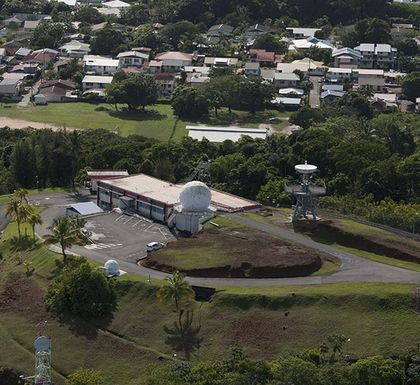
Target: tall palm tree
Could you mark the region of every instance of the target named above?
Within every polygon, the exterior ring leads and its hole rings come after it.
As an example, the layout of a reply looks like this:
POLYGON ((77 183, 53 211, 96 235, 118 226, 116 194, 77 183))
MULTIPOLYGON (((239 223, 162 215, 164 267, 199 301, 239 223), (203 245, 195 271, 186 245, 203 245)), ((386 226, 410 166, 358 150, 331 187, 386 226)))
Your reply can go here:
POLYGON ((187 300, 193 298, 194 292, 191 286, 185 281, 185 276, 178 271, 175 271, 172 276, 165 279, 166 283, 158 290, 157 295, 158 299, 162 302, 169 302, 174 301, 177 312, 180 310, 180 305, 183 300, 187 300))
POLYGON ((12 196, 9 201, 6 207, 6 216, 10 218, 12 221, 16 221, 17 225, 19 238, 21 237, 20 225, 21 221, 21 215, 20 210, 21 202, 16 196, 12 196))
MULTIPOLYGON (((29 217, 34 209, 30 204, 26 203, 24 203, 21 201, 18 207, 18 214, 19 222, 22 223, 28 222, 29 217)), ((25 236, 27 236, 27 229, 25 226, 25 236)))
POLYGON ((45 240, 47 244, 60 244, 63 256, 65 264, 67 260, 66 249, 70 248, 74 245, 81 245, 87 242, 87 237, 83 233, 80 227, 76 221, 69 217, 62 218, 58 218, 54 219, 53 223, 50 229, 52 233, 45 236, 45 240))
POLYGON ((30 225, 32 229, 33 239, 35 242, 35 226, 37 225, 41 225, 43 222, 39 212, 36 211, 34 206, 29 206, 29 211, 27 221, 30 225))

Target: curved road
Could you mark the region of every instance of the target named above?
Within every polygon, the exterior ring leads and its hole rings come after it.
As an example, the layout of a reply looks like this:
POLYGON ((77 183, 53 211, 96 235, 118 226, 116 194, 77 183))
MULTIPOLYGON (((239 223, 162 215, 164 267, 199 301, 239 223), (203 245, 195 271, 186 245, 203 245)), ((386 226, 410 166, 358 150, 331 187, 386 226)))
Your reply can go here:
MULTIPOLYGON (((263 223, 235 214, 225 214, 229 219, 250 227, 318 251, 337 257, 341 262, 339 270, 329 275, 292 278, 266 278, 262 279, 234 278, 210 278, 188 277, 188 283, 199 286, 262 286, 285 285, 302 285, 351 282, 388 282, 420 284, 420 273, 368 260, 355 255, 312 240, 298 233, 272 225, 263 223)), ((85 196, 76 196, 72 194, 61 193, 53 193, 49 194, 38 194, 30 196, 31 200, 42 199, 42 205, 53 209, 62 208, 79 199, 86 200, 85 196)), ((164 279, 168 274, 143 267, 131 262, 118 259, 121 269, 129 273, 139 274, 152 279, 164 279)), ((109 258, 98 250, 89 250, 75 245, 71 250, 79 255, 83 255, 104 264, 109 258)), ((2 223, 2 211, 0 206, 0 227, 2 223)), ((52 217, 44 218, 45 223, 51 221, 52 217)), ((49 210, 45 210, 43 214, 48 214, 49 210)), ((44 229, 39 229, 44 233, 44 229)))

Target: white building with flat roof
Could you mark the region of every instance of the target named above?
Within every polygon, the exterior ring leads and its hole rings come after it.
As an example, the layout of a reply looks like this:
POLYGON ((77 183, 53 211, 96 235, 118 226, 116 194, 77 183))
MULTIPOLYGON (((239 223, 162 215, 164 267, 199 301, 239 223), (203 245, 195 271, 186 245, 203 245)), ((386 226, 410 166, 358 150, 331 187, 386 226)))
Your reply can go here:
POLYGON ((226 140, 230 140, 234 142, 238 141, 242 136, 249 136, 253 138, 253 139, 260 138, 265 140, 267 136, 267 130, 263 129, 244 128, 236 127, 224 127, 202 126, 187 125, 186 128, 188 132, 189 137, 202 141, 201 140, 205 138, 211 142, 222 142, 226 140))
POLYGON ((88 74, 105 75, 113 74, 118 71, 119 64, 119 60, 117 60, 97 55, 85 55, 83 58, 84 68, 84 72, 88 74))
MULTIPOLYGON (((149 218, 165 223, 167 223, 174 211, 176 206, 179 202, 179 197, 184 185, 171 183, 143 174, 136 175, 123 178, 108 180, 98 180, 97 205, 105 209, 119 208, 132 211, 149 218)), ((257 202, 253 201, 234 195, 217 190, 211 188, 211 204, 210 209, 217 211, 230 212, 258 210, 262 205, 257 202)))
POLYGON ((103 76, 87 75, 83 78, 82 83, 82 87, 83 91, 90 90, 102 90, 106 88, 106 85, 111 83, 113 78, 112 76, 103 76))

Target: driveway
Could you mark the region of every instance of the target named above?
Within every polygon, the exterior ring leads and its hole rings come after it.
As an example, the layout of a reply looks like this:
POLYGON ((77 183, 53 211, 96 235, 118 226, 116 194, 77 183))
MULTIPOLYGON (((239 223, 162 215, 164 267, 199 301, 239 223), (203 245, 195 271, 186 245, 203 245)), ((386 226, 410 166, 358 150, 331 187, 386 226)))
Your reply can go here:
POLYGON ((313 108, 319 108, 320 103, 321 83, 318 81, 323 78, 320 76, 310 76, 310 80, 313 86, 314 87, 310 90, 309 99, 309 105, 313 108))
POLYGON ((31 96, 33 96, 37 94, 38 93, 39 85, 41 84, 41 80, 39 80, 32 86, 30 91, 23 95, 21 101, 18 103, 17 104, 18 107, 25 107, 29 105, 31 96))
MULTIPOLYGON (((289 278, 252 279, 234 278, 209 278, 187 277, 189 283, 199 286, 264 286, 287 285, 301 285, 350 282, 386 282, 413 283, 420 284, 420 273, 371 261, 314 241, 298 233, 269 224, 265 224, 237 214, 225 214, 232 220, 258 230, 337 257, 341 262, 339 270, 331 275, 289 278)), ((93 244, 84 247, 74 246, 71 251, 97 261, 102 264, 111 258, 118 260, 121 269, 127 272, 141 275, 155 279, 166 278, 168 274, 136 265, 136 261, 145 255, 145 245, 152 241, 160 241, 166 243, 175 239, 165 226, 140 217, 134 217, 112 213, 108 213, 101 215, 87 218, 87 227, 93 232, 93 244)), ((49 232, 48 227, 56 217, 65 215, 65 209, 69 204, 80 201, 85 201, 95 199, 87 194, 78 195, 71 193, 51 193, 30 195, 30 201, 46 208, 42 212, 44 224, 36 228, 38 235, 42 236, 49 232)), ((0 209, 0 227, 4 220, 4 214, 0 209)))

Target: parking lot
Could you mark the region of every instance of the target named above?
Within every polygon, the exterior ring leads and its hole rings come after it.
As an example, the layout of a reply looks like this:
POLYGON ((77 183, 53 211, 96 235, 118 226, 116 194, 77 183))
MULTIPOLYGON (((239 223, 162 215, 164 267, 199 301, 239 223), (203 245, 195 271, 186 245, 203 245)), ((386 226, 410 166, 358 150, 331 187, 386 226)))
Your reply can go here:
POLYGON ((113 212, 87 218, 86 228, 91 232, 91 239, 92 243, 84 246, 82 254, 87 256, 91 256, 101 254, 113 259, 122 260, 128 262, 135 263, 146 255, 146 245, 150 242, 157 241, 165 244, 176 239, 166 226, 159 224, 137 215, 132 216, 124 214, 120 214, 113 212))
MULTIPOLYGON (((176 239, 166 226, 136 215, 129 215, 112 212, 107 212, 103 214, 84 218, 87 220, 86 227, 91 233, 91 243, 84 246, 74 246, 68 251, 103 263, 110 259, 115 259, 125 266, 124 270, 131 271, 130 264, 135 265, 137 261, 146 255, 146 245, 150 242, 161 242, 165 244, 176 239)), ((41 214, 44 223, 36 228, 38 235, 42 237, 50 232, 49 228, 55 218, 65 216, 68 205, 82 201, 96 201, 94 197, 86 194, 76 195, 69 193, 52 193, 50 194, 37 194, 30 197, 30 202, 44 208, 41 214)))

